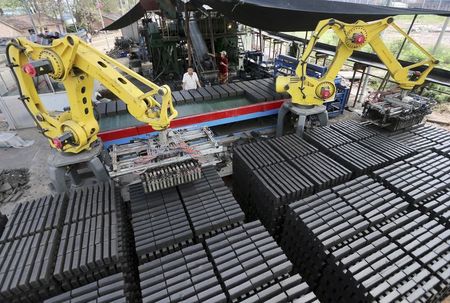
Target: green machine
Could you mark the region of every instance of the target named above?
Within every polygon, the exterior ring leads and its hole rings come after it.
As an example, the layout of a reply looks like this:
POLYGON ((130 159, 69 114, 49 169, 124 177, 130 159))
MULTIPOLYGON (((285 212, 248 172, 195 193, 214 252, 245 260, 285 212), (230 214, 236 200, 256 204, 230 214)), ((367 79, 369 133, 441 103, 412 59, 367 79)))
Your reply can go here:
MULTIPOLYGON (((163 81, 170 84, 175 89, 177 84, 181 79, 189 64, 188 58, 189 54, 188 49, 188 44, 191 45, 193 64, 196 67, 201 79, 205 80, 207 72, 209 73, 207 82, 216 83, 217 79, 217 71, 208 71, 201 66, 197 59, 200 57, 199 50, 192 43, 192 38, 197 39, 201 39, 207 49, 207 53, 218 53, 224 50, 228 53, 230 76, 237 70, 239 52, 238 45, 238 30, 237 23, 228 19, 216 12, 212 11, 206 11, 190 6, 188 15, 190 22, 195 22, 198 26, 198 31, 195 37, 188 36, 187 32, 185 29, 186 22, 185 17, 184 5, 181 1, 177 3, 177 7, 173 6, 164 5, 157 17, 144 19, 141 35, 144 39, 149 59, 152 63, 153 72, 152 77, 154 81, 163 81), (214 76, 211 80, 211 72, 214 76)), ((203 48, 201 56, 204 56, 205 50, 203 48)))

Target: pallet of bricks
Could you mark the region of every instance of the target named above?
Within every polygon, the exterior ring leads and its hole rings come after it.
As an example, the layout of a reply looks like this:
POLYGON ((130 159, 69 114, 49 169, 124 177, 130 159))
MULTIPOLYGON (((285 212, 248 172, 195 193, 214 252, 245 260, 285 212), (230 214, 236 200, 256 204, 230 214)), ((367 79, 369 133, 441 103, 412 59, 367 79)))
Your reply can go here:
POLYGON ((0 240, 0 302, 40 302, 49 297, 80 286, 115 273, 129 270, 128 263, 129 232, 126 227, 122 201, 112 184, 106 183, 78 188, 67 195, 48 196, 20 204, 15 207, 10 217, 0 240))
POLYGON ((324 127, 314 128, 305 132, 304 136, 306 140, 315 146, 321 151, 329 156, 352 171, 355 177, 363 175, 408 157, 417 153, 414 149, 400 142, 379 133, 367 125, 351 120, 347 120, 324 127))
POLYGON ((296 135, 290 135, 282 137, 235 147, 233 154, 233 185, 234 193, 246 214, 248 219, 253 220, 258 216, 274 237, 279 237, 286 204, 310 195, 315 192, 349 180, 352 174, 350 170, 341 165, 324 154, 301 138, 296 135))
MULTIPOLYGON (((395 183, 389 182, 391 175, 384 175, 391 170, 387 168, 374 172, 374 177, 363 176, 305 199, 289 204, 281 241, 281 246, 299 271, 313 287, 321 302, 398 302, 439 302, 450 293, 450 231, 441 214, 441 206, 435 200, 448 201, 448 185, 444 190, 435 188, 434 183, 423 189, 427 195, 406 195, 404 190, 409 186, 405 182, 395 183)), ((433 167, 440 165, 441 161, 428 161, 421 169, 436 173, 433 167)), ((420 155, 405 159, 404 163, 410 163, 421 166, 416 161, 420 155)), ((419 175, 412 175, 411 183, 418 181, 419 175)))
POLYGON ((242 224, 245 218, 243 213, 238 204, 216 171, 214 167, 204 167, 202 171, 202 177, 195 181, 175 187, 150 193, 146 184, 140 182, 129 186, 130 196, 130 214, 131 222, 137 254, 140 263, 152 260, 198 242, 217 233, 227 230, 242 224))
POLYGON ((429 125, 420 125, 395 133, 389 137, 412 148, 419 152, 432 149, 439 145, 444 145, 450 143, 450 132, 444 129, 436 127, 429 125))

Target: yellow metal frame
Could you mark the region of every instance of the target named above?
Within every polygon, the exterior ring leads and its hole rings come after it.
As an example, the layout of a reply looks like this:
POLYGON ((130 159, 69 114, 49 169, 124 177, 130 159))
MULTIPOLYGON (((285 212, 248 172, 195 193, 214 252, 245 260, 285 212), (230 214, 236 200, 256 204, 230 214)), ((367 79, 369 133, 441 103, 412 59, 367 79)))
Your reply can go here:
POLYGON ((23 38, 16 39, 7 46, 7 54, 17 78, 23 101, 44 135, 49 138, 51 146, 55 148, 52 139, 58 137, 67 132, 71 133, 74 141, 63 146, 63 152, 77 153, 90 148, 91 144, 96 141, 99 127, 94 115, 91 97, 93 93, 94 80, 98 80, 121 100, 127 104, 129 113, 139 120, 150 125, 156 130, 162 130, 169 127, 170 123, 178 114, 173 105, 170 87, 166 85, 160 86, 155 84, 116 61, 100 52, 75 36, 69 35, 63 38, 54 40, 51 46, 40 45, 23 38), (23 66, 31 61, 45 59, 50 61, 54 71, 48 75, 63 84, 67 92, 70 109, 58 115, 53 115, 48 112, 41 100, 31 77, 22 70, 23 66), (124 76, 129 75, 149 87, 149 91, 144 93, 124 76), (160 103, 154 98, 160 98, 160 103))
POLYGON ((335 78, 345 62, 351 55, 354 50, 360 49, 366 45, 369 44, 389 71, 392 78, 403 90, 411 90, 417 85, 423 84, 428 75, 438 62, 429 52, 422 47, 393 22, 393 17, 383 19, 369 23, 362 21, 358 21, 353 24, 348 24, 332 19, 323 20, 319 22, 303 54, 299 64, 296 70, 296 76, 281 76, 276 78, 276 88, 277 92, 288 92, 292 98, 292 103, 302 105, 322 105, 324 101, 330 100, 334 100, 336 89, 334 83, 335 78), (333 30, 339 39, 335 56, 326 73, 319 79, 307 76, 306 71, 307 65, 307 61, 314 47, 322 35, 330 29, 333 30), (427 58, 419 62, 403 67, 382 40, 381 34, 388 26, 392 26, 423 53, 427 58), (417 79, 411 79, 410 74, 411 70, 420 66, 427 66, 417 79), (352 39, 353 34, 364 35, 364 43, 360 44, 354 43, 352 39), (322 88, 328 89, 332 94, 326 100, 322 99, 319 94, 322 88))

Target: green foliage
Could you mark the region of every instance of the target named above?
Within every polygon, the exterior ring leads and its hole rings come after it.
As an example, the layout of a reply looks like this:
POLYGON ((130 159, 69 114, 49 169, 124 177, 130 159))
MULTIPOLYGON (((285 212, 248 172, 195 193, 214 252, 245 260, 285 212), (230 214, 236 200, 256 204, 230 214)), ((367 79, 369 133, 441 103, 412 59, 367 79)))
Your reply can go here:
POLYGON ((16 8, 23 7, 23 5, 22 1, 18 0, 0 0, 0 7, 3 8, 10 8, 14 9, 16 8))
MULTIPOLYGON (((412 45, 406 43, 401 52, 400 59, 412 62, 417 62, 426 58, 426 56, 418 49, 412 45)), ((440 68, 446 69, 450 69, 450 52, 443 47, 440 47, 434 55, 440 62, 438 66, 440 68)), ((389 49, 395 54, 397 54, 400 48, 403 40, 399 39, 401 40, 396 40, 388 44, 389 49)), ((430 48, 427 50, 431 52, 430 48)))
POLYGON ((450 88, 448 87, 442 86, 435 84, 430 84, 424 91, 423 96, 429 97, 436 100, 439 103, 446 103, 450 102, 450 88))

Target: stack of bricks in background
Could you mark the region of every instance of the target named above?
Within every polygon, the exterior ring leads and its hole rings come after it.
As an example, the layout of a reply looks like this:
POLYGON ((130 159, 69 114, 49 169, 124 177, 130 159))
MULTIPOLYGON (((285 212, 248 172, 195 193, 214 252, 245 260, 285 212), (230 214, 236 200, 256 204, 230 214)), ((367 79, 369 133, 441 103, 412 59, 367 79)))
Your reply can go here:
POLYGON ((237 226, 243 223, 245 216, 241 209, 228 188, 218 174, 214 166, 202 168, 202 178, 192 182, 178 186, 180 195, 195 236, 197 240, 205 238, 220 232, 237 226))
POLYGON ((5 215, 0 212, 0 237, 1 237, 8 220, 6 215, 5 215))
POLYGON ((450 158, 430 151, 426 151, 417 155, 395 163, 382 169, 375 171, 374 174, 377 178, 398 193, 404 196, 411 202, 418 202, 440 191, 450 187, 450 158))
POLYGON ((289 205, 281 240, 281 245, 294 264, 312 285, 316 285, 322 277, 322 273, 327 257, 326 250, 348 239, 371 226, 402 211, 408 207, 408 203, 374 180, 366 176, 362 176, 356 179, 322 192, 289 205))
POLYGON ((439 144, 444 144, 450 141, 450 132, 444 129, 431 126, 420 125, 402 132, 392 135, 391 138, 395 140, 411 147, 418 151, 428 150, 439 144))
POLYGON ((127 260, 126 250, 129 246, 123 220, 125 215, 121 201, 112 184, 107 183, 79 188, 71 193, 69 199, 66 195, 48 196, 38 200, 17 205, 13 212, 0 241, 1 279, 0 301, 15 302, 41 301, 51 296, 96 280, 101 277, 126 269, 127 260))
POLYGON ((226 298, 215 274, 213 266, 209 260, 206 253, 201 244, 197 244, 183 249, 161 258, 139 266, 139 274, 142 299, 143 302, 178 302, 182 301, 189 302, 226 302, 226 298))
POLYGON ((335 123, 328 127, 313 128, 305 133, 305 138, 311 143, 319 148, 328 155, 351 170, 356 176, 365 174, 394 162, 415 154, 415 150, 401 143, 380 134, 368 126, 362 124, 351 120, 335 123))
POLYGON ((349 301, 368 302, 379 301, 383 302, 402 301, 412 302, 429 300, 431 298, 440 298, 448 292, 450 231, 436 220, 409 207, 409 203, 396 195, 374 180, 365 175, 354 180, 289 205, 281 245, 302 275, 315 286, 316 293, 322 302, 349 301))
POLYGON ((299 287, 294 287, 294 285, 298 286, 300 281, 287 281, 283 283, 282 280, 289 278, 292 271, 292 265, 278 245, 259 221, 255 221, 218 235, 206 240, 206 247, 224 291, 229 302, 252 301, 251 297, 255 298, 260 296, 275 297, 279 295, 286 301, 292 301, 307 294, 306 284, 299 287), (284 287, 280 292, 279 281, 284 287))
POLYGON ((440 222, 450 228, 450 190, 446 189, 426 198, 422 201, 418 201, 415 205, 421 210, 426 213, 428 213, 433 217, 437 218, 440 222))
POLYGON ((296 135, 290 135, 261 142, 249 144, 237 147, 233 156, 233 187, 238 200, 246 211, 248 218, 253 219, 256 214, 273 236, 278 237, 282 223, 285 205, 320 190, 347 181, 351 176, 351 172, 340 164, 321 153, 314 147, 296 135))
POLYGON ((436 146, 434 146, 434 150, 440 154, 445 155, 449 157, 450 155, 450 141, 436 146))
POLYGON ((44 301, 44 303, 70 303, 68 302, 87 303, 93 302, 100 303, 108 303, 112 302, 119 303, 123 303, 130 302, 126 294, 126 283, 122 273, 118 273, 80 287, 51 298, 44 301))
POLYGON ((129 244, 127 240, 127 233, 124 220, 126 215, 122 201, 113 184, 107 183, 101 183, 96 185, 86 186, 72 191, 69 199, 67 211, 65 216, 63 229, 54 272, 55 277, 60 281, 64 289, 69 290, 97 279, 126 269, 129 244))
POLYGON ((256 209, 252 202, 255 198, 254 194, 259 190, 252 183, 253 170, 284 161, 283 157, 266 142, 264 141, 239 146, 235 147, 233 153, 233 190, 234 195, 240 204, 245 213, 248 220, 252 220, 256 219, 256 209))
POLYGON ((229 190, 224 184, 214 167, 202 168, 202 177, 196 181, 165 190, 145 194, 142 184, 135 184, 130 187, 131 220, 133 228, 137 254, 141 263, 169 253, 191 244, 194 240, 199 241, 206 237, 241 224, 244 219, 244 214, 229 190))
POLYGON ((343 121, 329 125, 331 128, 343 134, 347 137, 354 141, 357 141, 373 137, 379 135, 379 132, 363 124, 353 120, 347 120, 343 121))
POLYGON ((0 240, 0 302, 20 302, 39 301, 49 296, 60 292, 60 286, 52 275, 55 264, 64 213, 67 203, 62 195, 48 196, 32 201, 16 205, 7 224, 0 240))
POLYGON ((302 278, 298 275, 290 276, 292 266, 282 251, 259 222, 253 222, 214 236, 204 241, 207 245, 198 244, 185 248, 139 266, 139 277, 143 302, 247 302, 290 302, 300 298, 305 302, 311 302, 316 298, 302 278))
POLYGON ((276 282, 272 285, 262 289, 256 290, 254 294, 249 295, 249 296, 240 302, 244 303, 273 302, 296 302, 309 303, 318 302, 317 298, 313 292, 310 289, 308 285, 302 278, 299 274, 297 274, 292 276, 276 282))
POLYGON ((172 188, 150 193, 145 193, 142 183, 130 185, 130 197, 131 221, 134 237, 137 255, 140 263, 151 260, 192 243, 193 239, 193 235, 180 198, 176 188, 172 188))

